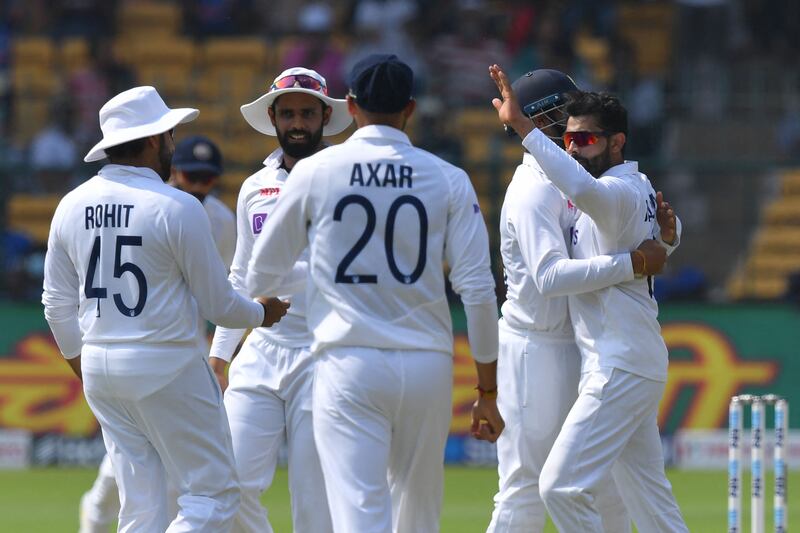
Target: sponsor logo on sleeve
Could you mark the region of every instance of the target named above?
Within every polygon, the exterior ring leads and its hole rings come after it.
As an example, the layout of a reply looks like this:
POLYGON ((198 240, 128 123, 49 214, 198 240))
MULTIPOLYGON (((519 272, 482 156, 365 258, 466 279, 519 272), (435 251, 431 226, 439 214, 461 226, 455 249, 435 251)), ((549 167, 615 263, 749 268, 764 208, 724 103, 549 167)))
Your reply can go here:
POLYGON ((279 195, 281 189, 278 187, 269 187, 265 188, 261 188, 260 191, 260 196, 275 196, 279 195))
POLYGON ((254 234, 260 234, 263 228, 264 223, 267 218, 267 213, 255 213, 252 217, 252 228, 254 234))

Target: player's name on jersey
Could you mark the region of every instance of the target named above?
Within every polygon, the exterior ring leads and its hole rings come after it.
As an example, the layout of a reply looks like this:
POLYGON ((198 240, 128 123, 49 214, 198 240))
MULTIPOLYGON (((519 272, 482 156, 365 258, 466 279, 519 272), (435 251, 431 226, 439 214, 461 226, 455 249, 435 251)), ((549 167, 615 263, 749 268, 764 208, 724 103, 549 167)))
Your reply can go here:
POLYGON ((389 163, 355 163, 351 173, 350 186, 375 187, 412 188, 412 179, 413 171, 412 167, 405 165, 396 165, 389 163))
POLYGON ((116 228, 127 228, 131 219, 131 215, 134 205, 128 204, 97 204, 97 205, 85 207, 85 229, 116 228))

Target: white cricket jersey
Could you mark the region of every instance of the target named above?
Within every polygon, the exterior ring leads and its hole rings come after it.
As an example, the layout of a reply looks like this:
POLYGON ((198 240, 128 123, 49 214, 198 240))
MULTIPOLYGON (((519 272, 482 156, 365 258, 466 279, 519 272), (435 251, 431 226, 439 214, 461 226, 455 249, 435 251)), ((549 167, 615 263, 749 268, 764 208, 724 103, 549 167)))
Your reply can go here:
MULTIPOLYGON (((197 199, 168 185, 151 169, 107 164, 97 175, 66 195, 59 204, 51 225, 46 258, 43 300, 46 316, 62 353, 68 357, 80 355, 82 344, 105 345, 143 345, 166 350, 173 346, 184 358, 194 353, 186 347, 198 344, 199 315, 215 323, 233 327, 252 327, 260 325, 264 314, 262 306, 237 294, 226 280, 226 271, 212 239, 209 219, 197 199)), ((160 362, 153 360, 152 365, 163 364, 174 369, 187 361, 160 362)))
POLYGON ((501 213, 500 233, 501 237, 501 251, 507 288, 507 298, 502 307, 503 320, 511 327, 572 338, 573 331, 567 307, 567 295, 595 290, 635 279, 629 254, 603 255, 586 259, 570 259, 567 244, 572 238, 574 226, 580 214, 576 206, 549 181, 534 157, 526 152, 507 190, 501 213))
MULTIPOLYGON (((656 216, 655 192, 646 176, 639 172, 637 162, 626 162, 608 169, 602 177, 595 179, 578 162, 535 128, 523 141, 523 145, 536 159, 550 180, 584 212, 575 225, 572 251, 575 258, 590 258, 598 255, 623 253, 635 249, 644 239, 657 238, 659 231, 656 216)), ((658 306, 652 295, 652 278, 640 278, 588 293, 569 296, 569 307, 577 342, 582 354, 582 371, 592 371, 604 367, 614 367, 653 380, 666 381, 668 356, 657 318, 658 306)))
POLYGON ((233 212, 218 198, 209 194, 203 201, 203 205, 210 221, 211 225, 212 236, 215 244, 226 268, 230 268, 233 260, 236 243, 236 218, 233 212))
POLYGON ((346 142, 326 149, 297 163, 266 226, 256 241, 246 278, 252 294, 270 294, 278 291, 281 281, 305 247, 310 246, 310 276, 307 315, 314 337, 313 351, 336 346, 356 346, 390 349, 428 350, 452 353, 453 343, 449 308, 445 293, 443 261, 451 266, 450 280, 455 291, 460 294, 467 310, 477 306, 492 312, 469 337, 476 360, 496 360, 496 300, 489 262, 488 236, 472 185, 464 171, 412 145, 404 132, 387 126, 370 125, 357 130, 346 142))
MULTIPOLYGON (((281 166, 284 152, 279 148, 265 159, 263 168, 246 179, 239 192, 236 217, 237 235, 234 259, 231 268, 229 279, 234 288, 242 294, 248 294, 246 286, 246 273, 255 240, 269 220, 272 212, 289 175, 281 166)), ((291 347, 311 346, 312 336, 306 321, 305 305, 308 265, 308 252, 304 251, 294 267, 292 276, 299 282, 281 286, 281 298, 290 300, 291 306, 280 322, 269 328, 257 328, 250 334, 263 337, 272 342, 291 347)), ((229 361, 246 330, 240 329, 217 328, 209 355, 229 361)))

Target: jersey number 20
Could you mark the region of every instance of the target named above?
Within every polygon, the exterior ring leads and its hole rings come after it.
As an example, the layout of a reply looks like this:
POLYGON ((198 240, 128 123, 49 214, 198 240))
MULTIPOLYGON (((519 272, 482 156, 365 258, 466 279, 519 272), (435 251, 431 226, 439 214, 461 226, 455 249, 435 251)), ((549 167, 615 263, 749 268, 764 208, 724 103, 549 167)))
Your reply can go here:
MULTIPOLYGON (((401 195, 391 205, 387 214, 384 243, 388 266, 394 278, 404 284, 411 284, 417 281, 424 271, 427 251, 428 217, 424 205, 417 197, 409 195, 401 195), (404 205, 408 205, 415 209, 419 218, 420 228, 419 249, 417 263, 413 271, 407 274, 400 271, 394 256, 394 241, 395 227, 398 211, 404 205)), ((376 212, 372 203, 363 195, 351 194, 342 198, 335 206, 333 220, 341 221, 343 213, 346 207, 352 204, 360 205, 366 213, 367 217, 366 225, 362 234, 337 267, 335 282, 351 284, 366 283, 377 283, 377 274, 347 274, 347 269, 368 243, 375 229, 376 223, 376 212)))
MULTIPOLYGON (((143 311, 147 298, 147 282, 144 274, 140 267, 130 262, 121 263, 121 254, 123 246, 142 246, 142 236, 117 236, 113 274, 114 278, 121 278, 124 273, 131 273, 135 278, 138 285, 138 298, 134 307, 128 307, 124 302, 120 293, 113 294, 113 300, 118 310, 124 315, 130 317, 136 317, 143 311)), ((86 277, 84 291, 87 299, 98 298, 98 317, 100 299, 107 298, 107 288, 94 287, 94 279, 101 250, 101 236, 96 236, 91 253, 86 277)))

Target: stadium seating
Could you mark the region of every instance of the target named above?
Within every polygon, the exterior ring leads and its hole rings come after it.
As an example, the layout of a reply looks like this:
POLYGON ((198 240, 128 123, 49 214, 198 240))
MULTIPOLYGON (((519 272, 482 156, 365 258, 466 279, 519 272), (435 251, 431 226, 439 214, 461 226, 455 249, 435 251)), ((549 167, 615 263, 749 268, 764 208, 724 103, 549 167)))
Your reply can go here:
POLYGON ((734 299, 772 299, 781 297, 787 289, 789 275, 800 271, 800 170, 785 171, 781 177, 781 195, 764 210, 761 224, 753 236, 746 259, 736 270, 727 285, 728 296, 734 299))

